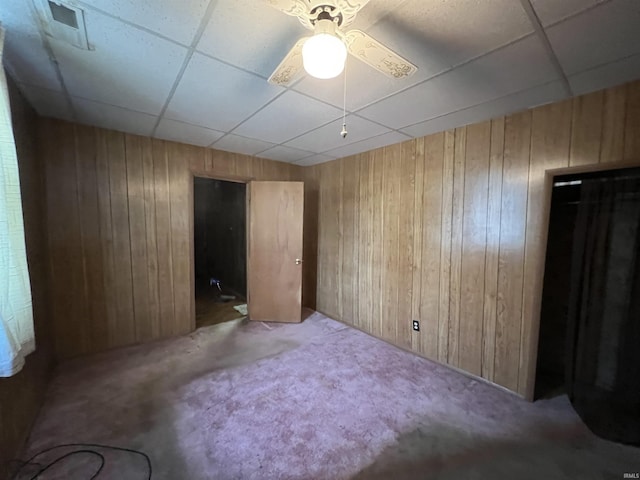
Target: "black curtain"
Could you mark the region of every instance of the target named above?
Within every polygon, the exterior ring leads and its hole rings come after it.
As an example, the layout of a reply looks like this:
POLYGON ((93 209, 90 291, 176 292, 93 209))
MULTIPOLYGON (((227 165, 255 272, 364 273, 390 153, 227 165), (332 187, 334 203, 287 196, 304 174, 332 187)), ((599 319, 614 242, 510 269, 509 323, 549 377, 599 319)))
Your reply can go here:
POLYGON ((609 178, 583 180, 574 237, 566 356, 566 373, 567 389, 574 408, 593 432, 604 438, 624 443, 640 445, 640 179, 622 179, 609 178))

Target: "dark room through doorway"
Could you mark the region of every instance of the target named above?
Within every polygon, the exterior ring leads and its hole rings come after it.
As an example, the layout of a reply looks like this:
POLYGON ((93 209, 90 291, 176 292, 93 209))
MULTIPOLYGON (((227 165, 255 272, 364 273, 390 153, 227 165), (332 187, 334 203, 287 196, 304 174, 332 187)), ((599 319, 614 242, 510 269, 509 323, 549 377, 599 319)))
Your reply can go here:
POLYGON ((218 324, 246 316, 246 299, 247 289, 246 266, 246 184, 209 178, 194 177, 194 255, 196 324, 197 328, 218 324))

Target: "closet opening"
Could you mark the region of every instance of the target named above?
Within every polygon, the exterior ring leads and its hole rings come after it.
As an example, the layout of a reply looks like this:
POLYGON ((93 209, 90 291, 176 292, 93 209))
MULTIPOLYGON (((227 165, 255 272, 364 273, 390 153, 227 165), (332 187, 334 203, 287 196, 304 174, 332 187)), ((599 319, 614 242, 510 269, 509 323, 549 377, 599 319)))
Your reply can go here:
POLYGON ((196 328, 214 325, 246 316, 247 279, 246 216, 246 184, 242 183, 208 178, 194 177, 194 224, 194 260, 196 328))
POLYGON ((598 435, 616 441, 634 444, 640 444, 640 356, 636 353, 640 338, 640 167, 555 176, 553 183, 542 296, 535 390, 535 400, 566 394, 585 423, 598 435))

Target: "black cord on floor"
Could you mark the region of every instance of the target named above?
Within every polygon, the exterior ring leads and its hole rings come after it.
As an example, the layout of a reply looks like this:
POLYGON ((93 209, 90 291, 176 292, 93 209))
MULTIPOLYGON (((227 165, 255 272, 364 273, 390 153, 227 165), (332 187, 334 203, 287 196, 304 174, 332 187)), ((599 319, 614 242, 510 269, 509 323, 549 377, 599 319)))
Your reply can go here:
POLYGON ((105 465, 105 458, 103 454, 95 450, 91 450, 91 448, 97 448, 132 453, 143 457, 147 463, 148 471, 147 480, 151 480, 152 476, 152 465, 149 457, 145 452, 127 448, 108 445, 94 444, 70 443, 72 444, 61 444, 39 451, 26 461, 12 476, 12 480, 15 480, 25 466, 37 464, 33 461, 38 457, 53 450, 61 448, 77 448, 57 458, 44 466, 40 465, 40 469, 29 480, 36 480, 47 470, 65 459, 78 454, 88 454, 96 456, 100 459, 100 465, 96 472, 87 480, 92 480, 96 479, 103 469, 105 465))
POLYGON ((47 470, 63 460, 69 457, 79 454, 89 454, 97 456, 100 460, 100 465, 94 474, 90 478, 89 480, 94 480, 100 473, 104 467, 105 463, 105 459, 103 455, 93 450, 88 450, 82 449, 69 452, 66 454, 59 457, 42 468, 34 475, 29 480, 35 480, 47 470))

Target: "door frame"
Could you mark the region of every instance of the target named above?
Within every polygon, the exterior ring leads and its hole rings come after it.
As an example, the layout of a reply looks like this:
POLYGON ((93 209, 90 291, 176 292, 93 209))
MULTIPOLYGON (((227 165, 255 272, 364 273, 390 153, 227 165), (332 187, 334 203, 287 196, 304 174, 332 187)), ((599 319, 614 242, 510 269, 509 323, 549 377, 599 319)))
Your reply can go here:
POLYGON ((542 301, 542 293, 544 284, 545 262, 546 257, 553 185, 556 176, 588 173, 619 169, 640 167, 640 159, 637 160, 595 164, 589 165, 549 169, 545 171, 544 180, 544 187, 541 226, 537 233, 541 241, 538 253, 538 262, 533 291, 533 307, 531 322, 531 334, 529 340, 529 369, 527 375, 526 391, 524 396, 526 400, 533 401, 534 397, 539 339, 540 321, 542 301))
MULTIPOLYGON (((195 285, 195 274, 194 221, 194 184, 195 178, 201 178, 231 182, 236 183, 243 183, 246 185, 250 182, 256 180, 254 177, 218 174, 209 171, 197 169, 190 169, 189 174, 189 227, 190 243, 189 250, 190 294, 190 333, 196 330, 195 285)), ((245 243, 245 256, 248 252, 247 243, 249 223, 248 212, 250 199, 248 185, 245 190, 245 230, 246 234, 245 243)), ((246 268, 247 279, 248 277, 249 263, 247 261, 246 268)))

